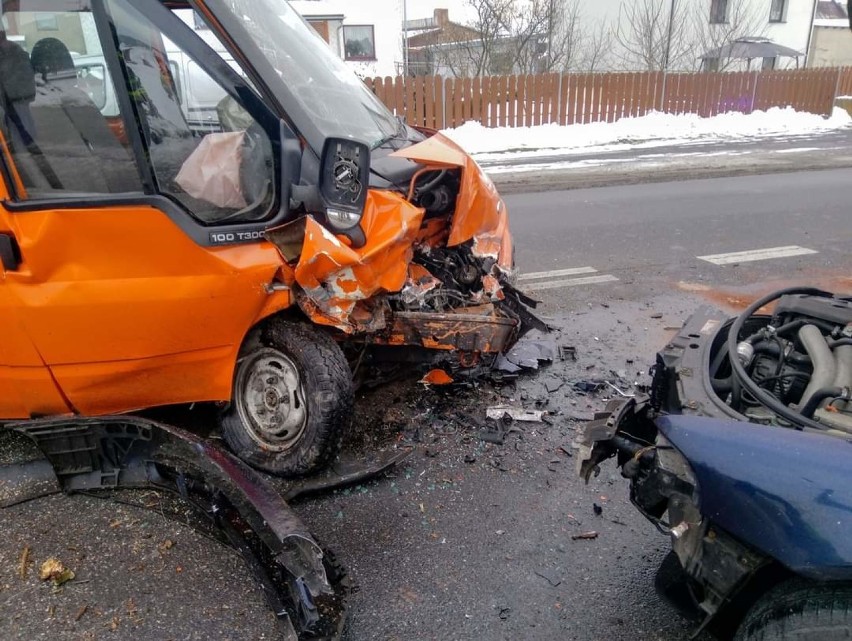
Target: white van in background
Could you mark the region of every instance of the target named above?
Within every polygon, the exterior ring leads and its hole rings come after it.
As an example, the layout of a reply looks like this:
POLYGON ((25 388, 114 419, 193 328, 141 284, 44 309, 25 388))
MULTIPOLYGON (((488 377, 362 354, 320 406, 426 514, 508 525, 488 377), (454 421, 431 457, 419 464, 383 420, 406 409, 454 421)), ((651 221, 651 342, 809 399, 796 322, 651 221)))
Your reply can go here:
MULTIPOLYGON (((219 131, 220 127, 217 107, 226 94, 222 88, 190 58, 165 38, 166 53, 183 115, 191 129, 201 132, 219 131)), ((118 118, 120 113, 113 85, 109 80, 110 76, 102 55, 81 55, 71 52, 78 75, 78 87, 85 91, 106 118, 118 118)), ((239 71, 238 65, 217 39, 195 22, 193 10, 180 10, 175 12, 186 23, 196 31, 232 68, 239 71)))

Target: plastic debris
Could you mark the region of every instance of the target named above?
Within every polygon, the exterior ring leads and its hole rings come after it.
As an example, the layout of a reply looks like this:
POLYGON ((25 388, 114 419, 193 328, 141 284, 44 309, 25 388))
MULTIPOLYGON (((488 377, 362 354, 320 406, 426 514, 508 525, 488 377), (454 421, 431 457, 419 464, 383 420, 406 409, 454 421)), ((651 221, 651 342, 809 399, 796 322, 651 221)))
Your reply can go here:
POLYGON ((620 396, 626 398, 634 398, 636 394, 630 394, 623 391, 608 381, 605 381, 605 384, 613 390, 620 396))
POLYGON ((588 393, 593 393, 598 391, 605 386, 605 382, 598 380, 586 380, 584 381, 579 381, 574 383, 574 389, 581 392, 588 393))
POLYGON ((454 379, 442 369, 431 369, 420 381, 420 383, 439 386, 448 385, 453 383, 454 379))
POLYGON ((515 421, 526 422, 542 422, 543 418, 545 412, 540 410, 528 410, 520 408, 516 408, 501 406, 494 406, 486 409, 486 418, 497 421, 501 421, 506 415, 515 421))

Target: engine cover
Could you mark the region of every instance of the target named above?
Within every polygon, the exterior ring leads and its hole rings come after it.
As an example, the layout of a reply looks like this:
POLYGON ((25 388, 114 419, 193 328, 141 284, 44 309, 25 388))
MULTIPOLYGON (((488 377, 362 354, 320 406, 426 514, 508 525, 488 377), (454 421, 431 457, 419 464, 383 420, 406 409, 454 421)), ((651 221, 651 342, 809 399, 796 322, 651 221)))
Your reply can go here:
POLYGON ((840 298, 821 297, 797 294, 798 295, 785 295, 779 301, 775 310, 775 316, 787 315, 791 314, 823 320, 838 325, 847 325, 852 323, 852 300, 840 298))

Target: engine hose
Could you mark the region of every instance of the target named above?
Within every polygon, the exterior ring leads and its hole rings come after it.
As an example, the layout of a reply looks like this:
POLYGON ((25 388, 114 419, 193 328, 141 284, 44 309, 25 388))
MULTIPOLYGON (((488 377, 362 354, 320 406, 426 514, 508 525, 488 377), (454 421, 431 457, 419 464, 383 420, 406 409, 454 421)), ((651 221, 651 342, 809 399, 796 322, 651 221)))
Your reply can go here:
MULTIPOLYGON (((801 327, 799 331, 799 339, 813 362, 813 370, 810 381, 799 402, 801 408, 807 407, 812 396, 816 391, 825 389, 834 385, 836 373, 836 364, 834 356, 819 328, 813 325, 808 324, 801 327)), ((805 416, 811 417, 813 412, 805 416)))
POLYGON ((811 418, 821 402, 829 398, 849 397, 849 389, 840 387, 825 387, 817 390, 813 393, 805 405, 801 409, 801 415, 807 418, 811 418))
POLYGON ((729 374, 726 378, 717 378, 716 376, 724 360, 727 356, 727 350, 719 349, 710 367, 711 386, 716 394, 721 397, 731 392, 732 386, 732 378, 729 374))
POLYGON ((828 338, 828 343, 831 349, 841 346, 852 346, 852 338, 845 338, 841 339, 833 340, 828 338))
POLYGON ((811 319, 798 319, 785 324, 777 328, 774 333, 781 336, 798 330, 803 326, 807 324, 815 325, 830 333, 836 329, 837 325, 831 323, 825 320, 809 318, 811 319))
POLYGON ((788 294, 801 294, 829 298, 833 298, 833 294, 814 288, 795 287, 783 289, 758 299, 736 318, 729 332, 727 339, 727 345, 730 363, 735 381, 754 396, 757 400, 779 416, 794 424, 822 431, 825 426, 790 409, 775 397, 759 387, 755 382, 751 380, 738 358, 737 351, 738 338, 747 320, 761 307, 788 294))
POLYGON ((733 388, 733 380, 731 376, 722 379, 716 378, 711 378, 711 386, 717 396, 721 397, 731 392, 733 388))
POLYGON ((785 355, 776 342, 762 341, 754 345, 755 354, 765 354, 780 358, 785 362, 789 361, 799 366, 806 367, 813 366, 809 356, 795 352, 791 352, 785 355))

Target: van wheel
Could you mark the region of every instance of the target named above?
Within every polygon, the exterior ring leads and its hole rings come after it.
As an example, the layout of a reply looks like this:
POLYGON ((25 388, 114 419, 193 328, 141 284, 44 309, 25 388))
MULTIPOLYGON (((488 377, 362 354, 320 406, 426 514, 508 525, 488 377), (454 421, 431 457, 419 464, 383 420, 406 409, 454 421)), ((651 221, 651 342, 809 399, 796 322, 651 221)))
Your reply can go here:
POLYGON ((815 584, 793 579, 769 591, 749 611, 736 634, 735 641, 831 641, 852 639, 852 584, 815 584))
POLYGON ((242 349, 237 364, 231 405, 223 414, 221 420, 222 436, 236 455, 254 467, 276 474, 290 476, 304 475, 324 467, 338 454, 344 433, 351 423, 353 404, 353 387, 351 373, 342 350, 328 335, 306 324, 278 321, 269 324, 256 336, 248 340, 242 349))

